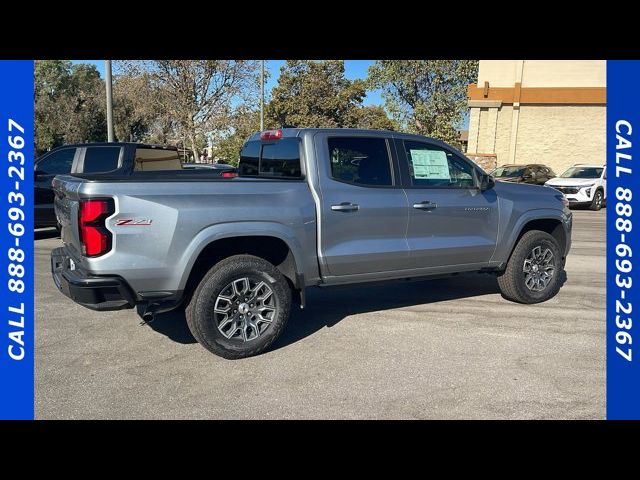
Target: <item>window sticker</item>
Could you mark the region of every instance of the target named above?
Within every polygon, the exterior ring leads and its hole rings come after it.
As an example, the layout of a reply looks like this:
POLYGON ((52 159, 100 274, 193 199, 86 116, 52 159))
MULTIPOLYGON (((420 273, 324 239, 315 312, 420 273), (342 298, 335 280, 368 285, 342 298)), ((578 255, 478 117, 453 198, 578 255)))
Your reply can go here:
POLYGON ((410 154, 413 167, 413 175, 415 179, 442 180, 451 180, 448 163, 447 156, 445 152, 441 150, 426 150, 422 149, 416 150, 411 149, 410 154))

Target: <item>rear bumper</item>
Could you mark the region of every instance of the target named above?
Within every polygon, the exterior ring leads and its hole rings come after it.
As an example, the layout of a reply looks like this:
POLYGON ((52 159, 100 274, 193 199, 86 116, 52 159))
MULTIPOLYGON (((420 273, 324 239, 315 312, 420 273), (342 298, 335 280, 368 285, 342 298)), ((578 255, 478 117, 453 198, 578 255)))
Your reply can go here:
POLYGON ((51 268, 54 281, 59 290, 65 295, 77 303, 90 309, 103 311, 133 308, 136 303, 136 298, 133 292, 125 280, 117 276, 94 276, 75 268, 72 261, 63 248, 56 248, 51 253, 51 268))

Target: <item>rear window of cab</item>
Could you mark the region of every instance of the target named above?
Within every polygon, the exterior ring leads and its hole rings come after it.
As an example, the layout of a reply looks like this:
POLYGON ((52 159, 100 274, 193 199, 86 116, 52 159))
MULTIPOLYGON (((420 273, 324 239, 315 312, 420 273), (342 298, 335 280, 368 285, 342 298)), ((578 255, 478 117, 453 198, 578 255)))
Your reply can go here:
POLYGON ((267 142, 258 140, 247 142, 241 151, 238 172, 239 176, 274 178, 295 179, 302 177, 300 161, 300 142, 299 138, 286 138, 267 142))

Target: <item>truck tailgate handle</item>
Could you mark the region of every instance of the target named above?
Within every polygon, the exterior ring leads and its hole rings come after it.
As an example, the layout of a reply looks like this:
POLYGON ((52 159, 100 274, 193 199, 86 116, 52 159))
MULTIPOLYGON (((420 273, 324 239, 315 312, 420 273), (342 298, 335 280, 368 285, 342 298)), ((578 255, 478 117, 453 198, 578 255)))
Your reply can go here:
POLYGON ((350 203, 351 202, 343 202, 337 205, 331 205, 331 210, 335 211, 346 212, 353 212, 359 210, 359 205, 350 203))
POLYGON ((413 204, 413 208, 417 209, 426 210, 432 210, 436 208, 437 208, 437 204, 433 203, 429 201, 424 201, 417 203, 413 204))

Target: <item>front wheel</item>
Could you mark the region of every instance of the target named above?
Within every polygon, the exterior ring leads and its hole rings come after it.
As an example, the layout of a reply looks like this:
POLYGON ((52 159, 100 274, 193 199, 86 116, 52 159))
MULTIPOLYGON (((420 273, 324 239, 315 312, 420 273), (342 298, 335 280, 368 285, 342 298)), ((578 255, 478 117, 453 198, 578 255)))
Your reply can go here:
POLYGON ((602 190, 598 190, 594 193, 594 197, 590 206, 590 210, 598 211, 602 208, 604 199, 604 196, 602 190))
POLYGON ((261 258, 249 255, 236 255, 221 261, 209 270, 196 289, 185 310, 185 315, 189 329, 199 343, 213 353, 227 359, 239 359, 259 354, 268 348, 281 334, 288 319, 291 302, 291 291, 285 278, 272 264, 261 258))
POLYGON ((556 295, 561 285, 561 275, 563 271, 563 264, 560 249, 555 238, 548 233, 536 230, 530 230, 523 235, 515 247, 504 271, 498 275, 498 284, 503 294, 507 299, 521 303, 530 304, 546 301, 556 295))

